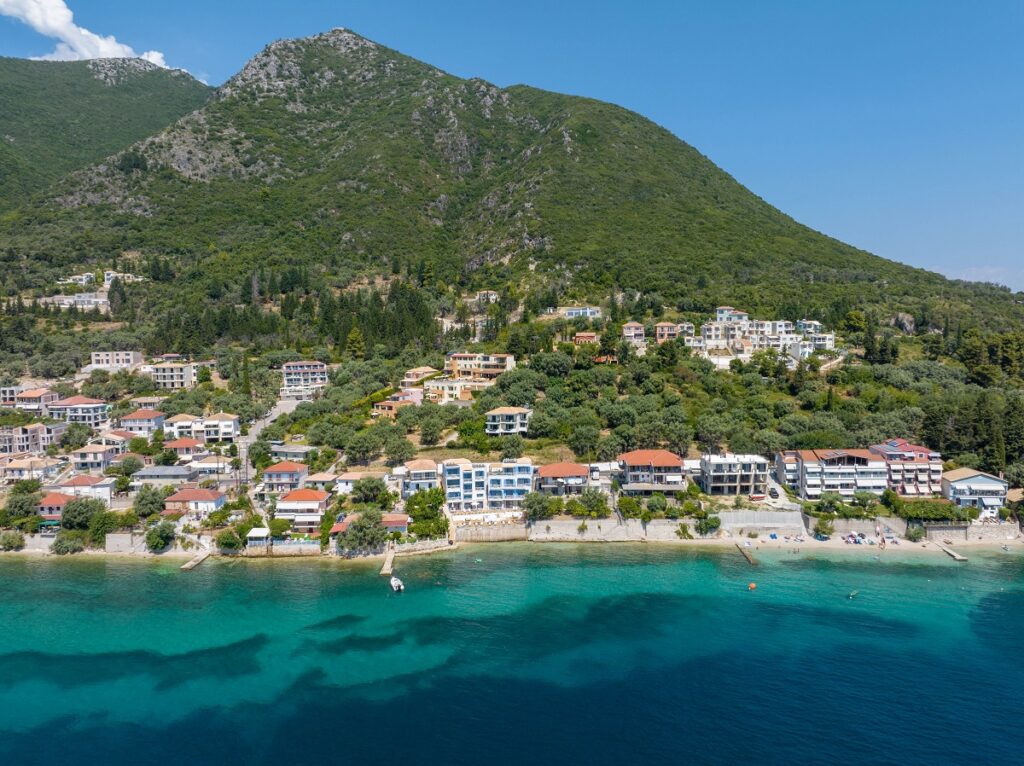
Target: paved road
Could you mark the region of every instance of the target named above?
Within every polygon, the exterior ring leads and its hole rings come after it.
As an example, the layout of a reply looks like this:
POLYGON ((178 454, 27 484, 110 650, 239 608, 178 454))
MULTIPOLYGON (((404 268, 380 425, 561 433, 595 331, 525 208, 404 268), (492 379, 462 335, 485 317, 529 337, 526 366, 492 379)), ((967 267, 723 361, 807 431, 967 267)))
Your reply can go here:
MULTIPOLYGON (((242 467, 242 475, 246 480, 250 475, 251 466, 249 465, 248 452, 251 444, 257 440, 264 429, 283 414, 290 413, 294 411, 300 402, 296 400, 283 400, 279 399, 265 417, 256 420, 250 427, 247 434, 240 437, 237 443, 238 447, 238 454, 242 467)), ((254 507, 258 507, 255 500, 254 493, 255 487, 250 484, 249 493, 254 507)))

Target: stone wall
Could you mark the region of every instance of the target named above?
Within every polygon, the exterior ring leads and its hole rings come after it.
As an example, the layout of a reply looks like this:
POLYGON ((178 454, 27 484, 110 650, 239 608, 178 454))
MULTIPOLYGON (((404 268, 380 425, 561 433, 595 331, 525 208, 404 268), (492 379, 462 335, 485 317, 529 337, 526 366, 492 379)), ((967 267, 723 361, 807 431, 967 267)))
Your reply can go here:
POLYGON ((395 546, 395 552, 396 556, 412 555, 440 550, 448 549, 453 546, 447 538, 441 538, 439 539, 418 541, 411 543, 400 544, 395 546))
MULTIPOLYGON (((721 529, 733 537, 747 537, 751 534, 766 536, 772 533, 792 536, 808 534, 803 515, 800 511, 779 511, 737 510, 735 511, 723 511, 718 514, 721 521, 721 529)), ((688 522, 692 526, 692 520, 688 522)))
POLYGON ((927 539, 940 542, 947 539, 955 543, 1002 543, 1015 539, 1020 536, 1020 528, 1016 522, 1007 521, 1002 523, 986 523, 976 522, 969 524, 929 524, 925 526, 927 539))
POLYGON ((459 542, 498 542, 522 540, 527 540, 527 529, 525 524, 504 524, 502 525, 473 525, 459 526, 455 528, 455 539, 459 542))
POLYGON ((584 520, 580 519, 554 519, 536 522, 530 526, 528 540, 540 542, 618 542, 641 541, 646 539, 643 527, 638 519, 628 519, 623 522, 613 516, 605 519, 585 519, 586 530, 581 531, 580 527, 584 520))
MULTIPOLYGON (((895 535, 899 537, 905 536, 907 527, 906 521, 897 517, 889 517, 879 516, 874 518, 864 519, 848 519, 836 518, 832 519, 834 535, 841 537, 853 533, 862 533, 866 535, 874 536, 876 524, 885 534, 887 528, 895 535)), ((804 515, 808 531, 812 534, 817 518, 804 515)))

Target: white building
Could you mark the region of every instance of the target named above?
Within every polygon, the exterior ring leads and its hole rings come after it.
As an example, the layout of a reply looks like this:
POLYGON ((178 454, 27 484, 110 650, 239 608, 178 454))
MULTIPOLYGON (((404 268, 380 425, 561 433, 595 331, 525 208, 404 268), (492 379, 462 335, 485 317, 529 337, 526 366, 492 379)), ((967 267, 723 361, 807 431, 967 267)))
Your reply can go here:
POLYGON ((310 400, 316 397, 329 382, 328 369, 325 363, 318 361, 296 361, 283 363, 282 368, 282 383, 280 394, 281 399, 310 400))
POLYGON ((439 404, 443 404, 472 401, 473 393, 484 390, 494 384, 494 380, 481 380, 446 377, 427 379, 423 384, 424 398, 428 401, 439 404))
POLYGON ((518 434, 523 436, 527 433, 532 410, 521 407, 499 407, 486 412, 486 419, 485 432, 490 436, 500 436, 518 434))
POLYGON ((163 389, 176 390, 190 389, 198 383, 198 370, 201 365, 191 363, 169 362, 162 362, 151 366, 150 374, 156 386, 163 389))
POLYGON ((764 495, 767 489, 769 462, 764 456, 725 453, 723 454, 702 454, 700 462, 700 483, 704 492, 709 495, 749 495, 753 496, 764 495))
POLYGON ((137 351, 93 351, 90 358, 90 368, 112 372, 134 369, 142 364, 144 360, 141 352, 137 351))
POLYGON ((156 410, 146 409, 139 409, 121 418, 120 429, 138 436, 149 438, 157 431, 164 429, 165 413, 156 410))
POLYGON ((941 483, 943 496, 960 508, 978 508, 980 518, 993 518, 997 516, 1000 509, 1006 505, 1008 489, 1008 482, 1000 478, 975 469, 962 468, 943 473, 941 483))
POLYGON ((43 417, 48 415, 48 406, 61 398, 57 393, 46 388, 35 388, 21 391, 15 395, 14 407, 37 417, 43 417))
POLYGON ((80 423, 95 429, 99 428, 108 422, 111 406, 104 401, 77 395, 50 403, 47 408, 49 416, 61 419, 68 423, 80 423))
POLYGON ((803 500, 818 500, 823 493, 836 493, 848 500, 858 492, 868 492, 880 496, 888 486, 888 471, 885 461, 882 457, 864 449, 838 449, 834 450, 798 450, 784 451, 777 456, 777 475, 796 491, 803 500))
POLYGON ((493 380, 502 374, 515 368, 516 362, 514 355, 501 353, 493 354, 460 352, 448 354, 446 358, 446 371, 451 378, 460 379, 493 380))
POLYGON ((646 344, 645 328, 643 324, 633 321, 623 323, 622 330, 622 339, 634 346, 642 346, 646 344))
POLYGON ((519 511, 522 498, 531 492, 533 484, 534 468, 529 458, 492 463, 476 463, 460 458, 443 461, 440 465, 442 484, 445 493, 447 510, 455 514, 519 511))
POLYGON ((185 414, 179 414, 167 419, 164 426, 166 436, 173 439, 190 438, 205 442, 234 442, 241 434, 240 418, 236 415, 227 413, 219 413, 201 417, 185 414))

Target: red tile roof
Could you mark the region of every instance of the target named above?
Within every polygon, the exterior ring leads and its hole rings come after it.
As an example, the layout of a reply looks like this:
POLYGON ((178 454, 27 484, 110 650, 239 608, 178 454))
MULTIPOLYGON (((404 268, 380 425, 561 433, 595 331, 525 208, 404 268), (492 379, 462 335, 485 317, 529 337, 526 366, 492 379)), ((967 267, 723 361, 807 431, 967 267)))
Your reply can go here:
POLYGON ((215 501, 220 498, 225 496, 223 492, 207 489, 182 489, 165 498, 165 503, 180 502, 204 502, 215 501))
POLYGON ((618 455, 618 461, 628 466, 679 467, 683 467, 683 461, 679 456, 666 450, 654 449, 636 450, 618 455))
POLYGON ((75 498, 72 496, 57 492, 51 492, 44 496, 39 503, 39 507, 62 507, 75 498))
POLYGON ((382 523, 384 527, 389 528, 407 527, 411 519, 407 514, 401 513, 382 514, 382 523))
POLYGON ((65 487, 75 487, 94 486, 102 482, 104 480, 100 477, 85 475, 78 475, 67 481, 63 482, 60 486, 65 487))
POLYGON ((203 446, 204 442, 190 438, 182 438, 164 442, 163 447, 166 449, 176 450, 174 449, 194 448, 203 446))

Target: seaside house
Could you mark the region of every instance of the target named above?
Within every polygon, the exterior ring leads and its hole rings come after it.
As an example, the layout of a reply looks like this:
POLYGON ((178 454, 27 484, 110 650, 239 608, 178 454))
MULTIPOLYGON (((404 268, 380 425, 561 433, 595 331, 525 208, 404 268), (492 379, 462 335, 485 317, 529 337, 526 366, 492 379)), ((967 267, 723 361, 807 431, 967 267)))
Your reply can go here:
POLYGON ((567 462, 560 462, 539 466, 536 472, 535 490, 543 494, 553 496, 565 496, 581 494, 590 484, 591 470, 587 465, 567 462))
POLYGON ((1009 484, 1003 479, 976 469, 960 468, 942 474, 941 483, 943 497, 961 508, 977 508, 981 518, 992 518, 997 516, 1000 509, 1006 506, 1009 484))
POLYGON ((904 496, 922 496, 926 497, 942 492, 943 463, 940 453, 923 446, 911 444, 907 439, 898 438, 869 447, 869 451, 880 456, 885 462, 888 474, 887 479, 888 488, 904 496))
POLYGON ((74 496, 54 491, 46 493, 40 500, 37 511, 42 518, 46 521, 59 521, 62 517, 64 508, 68 503, 74 499, 74 496))
POLYGON ((308 474, 308 466, 302 463, 290 461, 282 461, 265 469, 263 473, 263 483, 267 492, 273 494, 280 494, 287 493, 300 488, 308 474))
POLYGON ((765 457, 759 455, 723 453, 725 454, 705 454, 700 457, 700 483, 704 492, 709 495, 749 495, 753 496, 764 495, 767 489, 769 462, 765 457))
POLYGON ((120 430, 128 432, 136 437, 140 436, 149 439, 155 432, 164 429, 165 413, 150 409, 139 409, 120 418, 120 430))
POLYGON ((429 459, 416 459, 407 462, 401 467, 395 470, 393 474, 399 482, 401 498, 406 499, 417 491, 433 489, 440 486, 440 481, 437 462, 429 459))
POLYGON ((274 512, 275 518, 287 519, 292 525, 293 531, 300 532, 309 532, 311 523, 317 531, 321 521, 329 506, 330 500, 330 494, 326 491, 311 489, 296 489, 278 498, 274 512), (297 527, 296 521, 301 522, 297 527))
POLYGON ((386 513, 382 515, 382 524, 389 533, 398 533, 404 535, 408 533, 408 527, 412 520, 412 518, 406 514, 402 513, 386 513))
POLYGON ((49 416, 61 419, 68 423, 81 423, 97 430, 108 422, 111 406, 104 401, 88 397, 76 395, 65 399, 60 399, 49 404, 47 408, 49 416))
POLYGON ((188 488, 179 490, 164 499, 164 513, 182 513, 187 514, 196 520, 200 520, 223 507, 227 500, 226 494, 218 490, 195 488, 188 488))
POLYGON ((528 430, 532 410, 521 407, 499 407, 486 412, 486 418, 485 431, 488 436, 500 436, 518 434, 525 435, 528 430))
POLYGON ((657 492, 667 493, 685 489, 687 481, 682 458, 670 451, 658 449, 644 449, 620 454, 617 459, 619 467, 620 489, 623 494, 645 496, 657 492))

